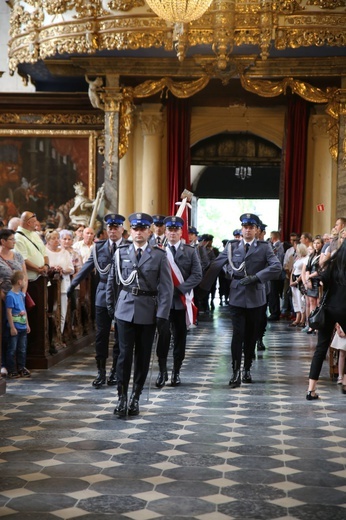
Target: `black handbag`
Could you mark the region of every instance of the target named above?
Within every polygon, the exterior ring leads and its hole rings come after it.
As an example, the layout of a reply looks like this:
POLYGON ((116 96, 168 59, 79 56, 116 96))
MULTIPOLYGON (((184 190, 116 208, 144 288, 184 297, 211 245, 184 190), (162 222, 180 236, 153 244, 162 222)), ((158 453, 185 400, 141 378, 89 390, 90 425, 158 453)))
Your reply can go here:
POLYGON ((314 330, 319 330, 324 327, 325 321, 325 315, 326 299, 328 292, 327 290, 323 295, 319 305, 311 312, 308 318, 309 327, 314 330))

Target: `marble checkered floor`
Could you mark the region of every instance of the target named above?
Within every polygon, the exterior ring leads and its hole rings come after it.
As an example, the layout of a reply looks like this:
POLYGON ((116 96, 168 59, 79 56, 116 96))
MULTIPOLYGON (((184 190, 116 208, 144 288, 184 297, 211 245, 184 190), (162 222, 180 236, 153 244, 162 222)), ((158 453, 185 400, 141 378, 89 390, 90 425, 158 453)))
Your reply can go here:
MULTIPOLYGON (((116 400, 114 388, 93 389, 90 384, 95 372, 92 346, 80 351, 77 355, 46 371, 33 371, 32 378, 8 381, 6 396, 0 398, 0 517, 24 520, 63 519, 164 520, 224 520, 228 519, 281 520, 346 520, 346 397, 329 377, 329 365, 325 363, 319 388, 322 400, 308 403, 305 399, 308 368, 316 339, 288 326, 286 321, 269 325, 265 341, 269 348, 254 360, 252 373, 255 383, 231 390, 228 385, 230 373, 230 322, 227 308, 218 308, 213 317, 201 318, 199 326, 189 334, 187 358, 182 371, 182 386, 177 388, 166 387, 161 390, 146 386, 140 401, 141 415, 121 420, 112 414, 116 400)), ((156 366, 151 376, 153 384, 156 376, 156 366)))

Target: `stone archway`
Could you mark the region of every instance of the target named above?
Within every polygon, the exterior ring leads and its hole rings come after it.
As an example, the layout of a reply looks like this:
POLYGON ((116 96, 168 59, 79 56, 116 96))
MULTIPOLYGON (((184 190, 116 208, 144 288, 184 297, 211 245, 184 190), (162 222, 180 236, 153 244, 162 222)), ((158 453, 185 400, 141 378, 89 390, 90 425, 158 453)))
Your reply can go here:
POLYGON ((196 197, 211 198, 222 198, 279 199, 280 192, 280 179, 281 149, 274 144, 250 132, 223 132, 200 141, 191 148, 191 164, 200 167, 195 173, 192 184, 192 190, 196 197), (239 168, 246 168, 247 175, 239 175, 239 168))

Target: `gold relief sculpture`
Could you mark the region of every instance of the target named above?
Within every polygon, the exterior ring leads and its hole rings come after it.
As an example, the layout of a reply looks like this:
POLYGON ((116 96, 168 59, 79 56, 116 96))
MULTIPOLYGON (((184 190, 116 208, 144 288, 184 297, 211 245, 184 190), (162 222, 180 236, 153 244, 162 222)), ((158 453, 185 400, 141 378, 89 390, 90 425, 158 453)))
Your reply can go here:
POLYGON ((308 0, 307 4, 309 5, 313 5, 318 6, 322 9, 335 9, 339 7, 342 7, 346 6, 346 1, 344 0, 308 0))
POLYGON ((346 34, 346 14, 340 10, 346 5, 346 0, 321 1, 293 0, 231 0, 216 0, 207 13, 198 20, 185 25, 180 37, 174 40, 173 28, 144 8, 144 0, 109 0, 111 8, 119 10, 119 14, 108 13, 103 9, 101 0, 19 0, 13 4, 10 23, 9 59, 11 72, 15 70, 19 63, 26 62, 32 63, 58 53, 85 53, 90 54, 98 50, 116 50, 160 47, 166 50, 172 50, 176 44, 179 56, 183 58, 187 48, 197 45, 205 45, 214 46, 220 67, 224 67, 232 45, 252 44, 260 46, 263 59, 267 57, 270 44, 278 49, 295 48, 311 45, 345 46, 346 34), (228 19, 221 22, 221 11, 214 7, 220 5, 228 6, 229 11, 222 14, 228 19), (230 14, 234 6, 234 14, 230 14))
POLYGON ((143 0, 109 0, 108 5, 110 9, 122 11, 128 11, 136 7, 141 7, 145 5, 145 1, 143 0))
POLYGON ((29 113, 25 114, 11 113, 0 114, 0 125, 9 124, 19 124, 22 126, 35 124, 36 125, 52 125, 50 124, 59 125, 104 125, 104 118, 103 114, 75 114, 71 113, 65 114, 39 114, 29 113))
POLYGON ((74 6, 74 1, 72 0, 42 0, 42 6, 43 8, 47 13, 51 15, 62 14, 64 13, 72 7, 74 6))

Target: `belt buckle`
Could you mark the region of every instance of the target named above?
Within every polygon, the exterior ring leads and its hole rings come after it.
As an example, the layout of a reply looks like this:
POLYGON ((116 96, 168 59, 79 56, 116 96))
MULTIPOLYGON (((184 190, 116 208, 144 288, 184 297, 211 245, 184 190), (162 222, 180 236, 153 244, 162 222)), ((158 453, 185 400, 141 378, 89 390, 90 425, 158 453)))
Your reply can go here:
POLYGON ((139 291, 138 287, 132 287, 131 292, 133 295, 138 295, 138 289, 139 291))

